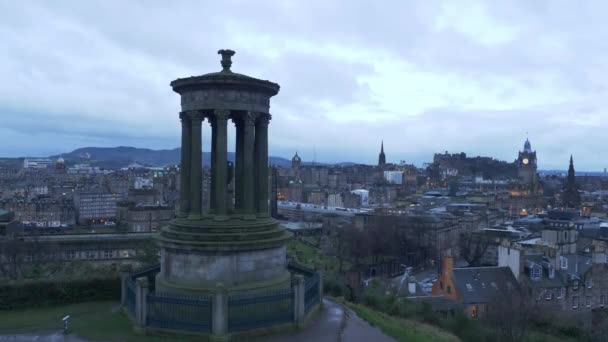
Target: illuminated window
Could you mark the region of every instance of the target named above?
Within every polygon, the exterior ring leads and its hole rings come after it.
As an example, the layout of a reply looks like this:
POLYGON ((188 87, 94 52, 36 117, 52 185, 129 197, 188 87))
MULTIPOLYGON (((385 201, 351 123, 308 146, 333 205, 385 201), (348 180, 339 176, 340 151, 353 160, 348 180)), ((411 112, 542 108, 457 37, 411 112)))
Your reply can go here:
POLYGON ((476 305, 472 305, 471 308, 471 317, 473 318, 477 318, 478 314, 478 309, 476 305))

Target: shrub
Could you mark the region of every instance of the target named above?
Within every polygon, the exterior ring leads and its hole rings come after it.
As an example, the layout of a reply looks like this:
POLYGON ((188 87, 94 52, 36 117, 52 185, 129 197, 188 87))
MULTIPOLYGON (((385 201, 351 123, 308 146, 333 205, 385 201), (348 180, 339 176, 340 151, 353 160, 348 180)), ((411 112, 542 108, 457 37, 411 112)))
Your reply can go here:
POLYGON ((19 283, 0 285, 0 310, 5 310, 35 306, 71 303, 99 300, 119 299, 121 291, 120 279, 116 278, 103 278, 99 279, 95 279, 64 281, 21 282, 19 283))

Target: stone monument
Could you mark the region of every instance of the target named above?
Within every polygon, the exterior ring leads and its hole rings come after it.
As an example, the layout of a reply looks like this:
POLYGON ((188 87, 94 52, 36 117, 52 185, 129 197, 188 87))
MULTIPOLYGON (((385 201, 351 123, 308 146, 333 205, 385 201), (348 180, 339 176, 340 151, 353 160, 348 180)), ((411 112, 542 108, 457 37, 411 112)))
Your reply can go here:
POLYGON ((181 96, 181 111, 179 115, 182 124, 179 216, 162 229, 157 239, 161 249, 161 269, 156 278, 156 291, 188 295, 204 295, 214 292, 219 286, 231 293, 242 293, 268 289, 289 288, 291 275, 287 268, 285 244, 291 236, 269 214, 268 134, 270 98, 278 93, 280 86, 275 83, 231 72, 233 50, 220 50, 222 71, 198 76, 178 79, 171 82, 172 89, 181 96), (202 134, 201 126, 206 120, 211 126, 211 187, 208 212, 202 211, 202 134), (227 155, 228 147, 227 132, 229 121, 234 124, 236 132, 236 155, 234 171, 234 196, 227 191, 230 179, 227 155))

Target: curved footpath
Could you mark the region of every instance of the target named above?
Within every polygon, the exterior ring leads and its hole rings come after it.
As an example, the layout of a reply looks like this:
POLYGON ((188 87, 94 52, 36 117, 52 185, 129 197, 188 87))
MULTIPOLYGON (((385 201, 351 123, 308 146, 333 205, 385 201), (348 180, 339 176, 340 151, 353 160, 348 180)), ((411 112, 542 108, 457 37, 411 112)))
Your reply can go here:
POLYGON ((351 310, 334 302, 324 299, 324 309, 314 321, 303 330, 294 334, 274 336, 274 337, 256 340, 256 341, 285 342, 306 342, 310 341, 321 342, 366 342, 370 341, 379 342, 394 342, 395 340, 381 332, 378 328, 372 326, 364 320, 359 317, 351 310))
MULTIPOLYGON (((395 342, 393 338, 387 336, 377 328, 372 326, 358 316, 351 310, 334 302, 324 299, 324 309, 305 329, 296 333, 262 338, 257 339, 254 341, 287 342, 366 342, 370 341, 379 342, 395 342)), ((31 342, 35 341, 56 342, 86 342, 88 341, 73 335, 64 336, 61 331, 43 334, 28 334, 0 335, 0 342, 31 342)))

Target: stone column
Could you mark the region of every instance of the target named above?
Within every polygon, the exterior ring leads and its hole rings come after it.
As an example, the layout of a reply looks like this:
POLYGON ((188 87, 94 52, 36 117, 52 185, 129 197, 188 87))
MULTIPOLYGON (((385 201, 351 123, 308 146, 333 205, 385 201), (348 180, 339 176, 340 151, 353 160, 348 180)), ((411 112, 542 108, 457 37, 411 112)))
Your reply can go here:
POLYGON ((243 171, 244 167, 243 162, 244 161, 243 157, 244 145, 243 146, 244 138, 244 129, 243 120, 240 118, 235 118, 234 121, 236 128, 236 146, 235 150, 236 154, 235 161, 235 207, 236 211, 240 212, 243 208, 243 171))
POLYGON ((293 287, 294 297, 294 320, 297 325, 300 326, 303 324, 305 316, 305 281, 304 276, 300 274, 296 274, 294 277, 293 287))
POLYGON ((223 335, 227 333, 228 319, 228 294, 224 285, 220 283, 218 283, 213 297, 212 310, 212 331, 213 335, 219 336, 223 335))
POLYGON ((215 160, 215 154, 214 152, 216 148, 215 138, 217 134, 216 131, 216 126, 215 119, 212 115, 210 118, 209 116, 209 121, 211 128, 211 137, 212 135, 211 144, 211 149, 210 174, 211 176, 209 194, 208 193, 209 199, 209 208, 211 212, 215 210, 215 166, 216 165, 215 160))
POLYGON ((191 154, 190 158, 191 162, 190 169, 190 209, 188 217, 194 219, 200 219, 202 205, 201 201, 202 183, 202 173, 201 152, 202 154, 201 129, 202 117, 199 112, 191 113, 191 154))
POLYGON ((136 297, 135 316, 136 322, 138 326, 143 327, 146 325, 147 313, 147 296, 149 292, 149 283, 147 277, 141 277, 136 279, 135 286, 136 284, 136 297))
POLYGON ((181 155, 180 178, 180 206, 179 217, 185 217, 188 215, 190 208, 190 154, 191 140, 190 136, 191 124, 188 115, 184 112, 180 112, 180 118, 182 125, 181 155))
POLYGON ((269 197, 268 190, 269 185, 268 180, 268 124, 270 119, 270 115, 261 115, 258 119, 256 124, 255 135, 256 181, 256 188, 255 188, 257 212, 259 217, 265 217, 269 216, 269 212, 268 201, 269 197))
POLYGON ((254 157, 255 131, 255 121, 257 114, 253 112, 246 112, 243 118, 243 166, 242 170, 243 174, 242 190, 243 206, 243 210, 246 215, 255 215, 256 210, 255 195, 255 170, 254 157))
POLYGON ((218 216, 226 216, 227 212, 226 204, 227 174, 227 121, 230 114, 230 110, 215 110, 214 113, 216 125, 214 140, 215 140, 215 147, 214 151, 215 157, 215 167, 214 171, 215 175, 215 211, 218 216))

